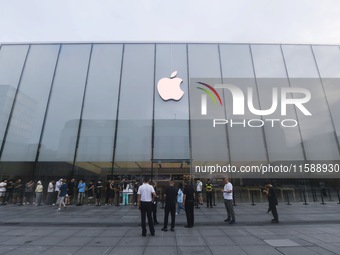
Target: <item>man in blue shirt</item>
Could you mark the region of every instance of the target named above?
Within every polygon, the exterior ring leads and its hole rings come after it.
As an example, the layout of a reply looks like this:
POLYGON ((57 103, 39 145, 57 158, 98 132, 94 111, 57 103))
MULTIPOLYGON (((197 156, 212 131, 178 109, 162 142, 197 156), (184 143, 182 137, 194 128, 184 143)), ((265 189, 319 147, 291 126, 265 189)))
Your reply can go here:
POLYGON ((81 206, 83 205, 83 201, 85 194, 86 183, 84 182, 82 181, 84 180, 80 180, 78 184, 78 201, 77 206, 81 206))

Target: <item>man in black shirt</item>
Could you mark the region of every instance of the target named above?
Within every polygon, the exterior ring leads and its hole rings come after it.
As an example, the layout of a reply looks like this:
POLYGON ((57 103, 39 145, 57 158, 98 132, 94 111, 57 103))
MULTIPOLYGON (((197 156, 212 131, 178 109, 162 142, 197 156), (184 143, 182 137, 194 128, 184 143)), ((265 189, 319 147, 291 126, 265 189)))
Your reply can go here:
POLYGON ((184 204, 187 220, 187 225, 184 227, 188 228, 192 228, 194 225, 194 209, 195 191, 193 187, 189 184, 189 180, 184 182, 185 186, 183 192, 183 206, 184 204))
POLYGON ((169 188, 168 186, 164 193, 165 199, 165 207, 164 224, 163 228, 160 230, 165 231, 167 231, 168 221, 169 211, 171 214, 171 231, 174 231, 175 222, 175 218, 177 199, 177 195, 178 191, 176 187, 174 187, 174 181, 170 181, 169 184, 169 188))

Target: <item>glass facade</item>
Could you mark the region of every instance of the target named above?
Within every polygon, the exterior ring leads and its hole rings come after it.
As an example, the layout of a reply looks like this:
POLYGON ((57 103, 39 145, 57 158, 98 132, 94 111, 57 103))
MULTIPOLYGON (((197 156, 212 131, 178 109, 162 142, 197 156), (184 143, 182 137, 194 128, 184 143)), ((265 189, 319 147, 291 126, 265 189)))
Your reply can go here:
POLYGON ((126 175, 132 176, 153 175, 160 179, 168 175, 194 174, 195 165, 231 165, 236 166, 303 162, 340 163, 339 145, 340 129, 340 47, 335 45, 204 44, 185 43, 173 44, 121 44, 108 43, 104 44, 64 44, 0 45, 0 176, 10 178, 34 176, 39 177, 85 176, 98 179, 126 175), (301 99, 301 95, 290 91, 301 88, 308 90, 312 96, 304 105, 313 115, 307 116, 298 106, 286 105, 285 119, 297 120, 296 126, 287 128, 280 125, 265 125, 255 128, 250 125, 241 126, 217 125, 212 130, 212 119, 242 121, 256 123, 266 122, 266 119, 282 119, 282 94, 286 87, 290 89, 286 100, 301 99), (197 89, 202 83, 210 84, 213 78, 214 84, 235 84, 245 97, 243 117, 235 116, 233 94, 224 89, 217 90, 221 98, 221 107, 216 107, 210 99, 215 94, 209 93, 206 107, 211 113, 202 115, 203 88, 197 89), (182 81, 180 87, 184 94, 179 100, 163 100, 159 94, 158 82, 162 79, 175 80, 171 76, 174 71, 182 81), (258 115, 255 110, 269 110, 274 105, 275 91, 278 96, 277 110, 268 115, 258 115), (193 104, 195 97, 199 103, 193 104), (250 100, 254 111, 249 107, 250 100))

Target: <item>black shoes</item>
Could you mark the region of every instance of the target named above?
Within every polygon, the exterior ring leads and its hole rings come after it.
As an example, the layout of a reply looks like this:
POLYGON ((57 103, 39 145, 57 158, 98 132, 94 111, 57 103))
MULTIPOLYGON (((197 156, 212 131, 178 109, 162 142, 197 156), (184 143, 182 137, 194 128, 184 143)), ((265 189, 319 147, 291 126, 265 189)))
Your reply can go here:
POLYGON ((169 229, 173 232, 174 230, 174 228, 169 229))
POLYGON ((279 223, 279 221, 274 219, 273 220, 272 218, 271 223, 279 223))
POLYGON ((183 227, 188 228, 192 228, 192 226, 186 225, 183 227))
POLYGON ((159 223, 160 222, 156 221, 155 220, 154 225, 158 225, 159 223))
POLYGON ((166 232, 167 230, 168 232, 167 228, 163 227, 161 230, 166 232))
POLYGON ((235 224, 236 223, 235 220, 231 220, 230 219, 229 224, 235 224))
POLYGON ((228 218, 224 220, 224 222, 228 222, 232 219, 228 218))

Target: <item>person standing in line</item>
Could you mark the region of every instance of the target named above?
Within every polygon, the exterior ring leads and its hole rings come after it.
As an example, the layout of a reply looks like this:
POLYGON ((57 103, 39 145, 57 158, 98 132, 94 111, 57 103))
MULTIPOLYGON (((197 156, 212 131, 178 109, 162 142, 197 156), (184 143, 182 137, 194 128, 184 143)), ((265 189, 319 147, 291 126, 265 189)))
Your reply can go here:
POLYGON ((271 211, 274 218, 273 218, 271 222, 274 223, 279 223, 279 220, 276 206, 278 205, 278 202, 276 194, 274 189, 272 185, 271 184, 267 184, 266 187, 267 188, 263 191, 267 194, 268 198, 269 206, 269 210, 271 211))
POLYGON ((111 179, 109 187, 109 198, 108 202, 112 207, 114 203, 115 193, 115 188, 114 181, 115 180, 111 179))
POLYGON ((7 179, 4 179, 0 184, 0 201, 1 205, 6 205, 5 200, 6 193, 7 179))
POLYGON ((134 206, 137 206, 138 202, 138 195, 137 195, 139 184, 137 181, 134 181, 133 184, 133 202, 134 206))
POLYGON ((41 206, 42 198, 43 190, 43 186, 40 180, 37 183, 37 185, 35 191, 36 198, 35 201, 36 206, 41 206))
POLYGON ((175 224, 175 220, 176 206, 178 190, 177 189, 174 185, 174 181, 170 180, 172 181, 169 181, 169 188, 168 186, 164 193, 165 199, 165 206, 164 211, 165 209, 164 220, 164 224, 162 229, 160 230, 164 231, 167 231, 168 221, 169 213, 171 213, 171 231, 174 231, 175 224))
POLYGON ((210 179, 208 179, 207 183, 205 185, 206 197, 207 207, 213 208, 212 204, 213 186, 210 179))
POLYGON ((13 185, 13 180, 9 180, 7 184, 6 189, 5 202, 7 203, 12 199, 13 193, 14 183, 13 185))
POLYGON ((95 187, 96 201, 96 206, 101 206, 101 202, 102 194, 103 185, 101 180, 98 180, 95 187))
POLYGON ((180 213, 180 209, 184 209, 183 204, 183 184, 181 181, 179 184, 177 198, 177 208, 176 215, 179 215, 180 213))
MULTIPOLYGON (((152 205, 152 214, 154 225, 158 225, 160 223, 157 220, 157 213, 158 201, 157 197, 158 196, 154 197, 152 205)), ((151 187, 152 185, 157 196, 157 183, 154 181, 152 181, 151 183, 151 187)))
POLYGON ((52 203, 53 198, 54 194, 54 182, 53 180, 49 182, 47 189, 47 194, 46 203, 47 205, 51 205, 52 203))
POLYGON ((121 189, 122 195, 122 205, 125 206, 123 205, 128 205, 129 203, 129 198, 128 200, 129 194, 128 196, 129 190, 129 184, 127 180, 125 179, 124 178, 123 185, 121 187, 122 191, 121 189))
POLYGON ((30 181, 26 183, 25 188, 25 199, 24 204, 27 203, 25 204, 30 204, 31 199, 33 195, 33 192, 34 184, 33 180, 30 180, 30 181))
POLYGON ((185 185, 183 192, 183 204, 185 209, 187 221, 187 225, 184 226, 187 228, 192 228, 194 225, 194 208, 195 196, 195 192, 194 188, 190 185, 188 180, 184 181, 185 185))
POLYGON ((197 202, 201 205, 203 205, 203 199, 202 192, 203 186, 202 182, 198 179, 197 178, 196 184, 197 200, 197 202))
POLYGON ((55 189, 55 194, 54 201, 56 201, 55 203, 52 204, 54 205, 59 203, 56 202, 59 200, 59 192, 61 184, 62 179, 60 179, 56 182, 55 189))
POLYGON ((92 204, 94 200, 94 192, 95 188, 94 181, 90 181, 88 188, 88 205, 92 204))
POLYGON ((107 181, 106 180, 105 187, 105 204, 106 206, 109 205, 110 193, 110 186, 112 181, 111 179, 107 181))
POLYGON ((86 183, 81 180, 80 180, 77 187, 78 189, 78 193, 77 206, 82 206, 83 204, 83 200, 85 196, 86 183))
POLYGON ((155 236, 155 231, 152 216, 152 204, 153 198, 157 197, 154 188, 150 185, 148 183, 149 180, 148 177, 144 177, 143 183, 138 189, 138 206, 141 212, 141 218, 142 236, 146 236, 147 231, 146 228, 146 216, 148 220, 149 229, 151 236, 155 236))
POLYGON ((14 185, 13 194, 13 204, 22 205, 22 196, 23 188, 23 184, 21 180, 22 179, 18 179, 15 183, 14 185))
POLYGON ((66 195, 65 200, 65 204, 67 205, 71 205, 74 197, 75 180, 73 177, 67 185, 68 185, 67 197, 66 195))
POLYGON ((236 223, 234 210, 233 205, 233 186, 229 181, 228 177, 227 176, 224 180, 225 183, 224 188, 222 191, 223 192, 224 200, 225 207, 227 211, 227 219, 223 220, 226 222, 229 222, 229 224, 233 224, 236 223))
POLYGON ((58 195, 58 199, 57 204, 59 205, 57 211, 61 211, 62 206, 64 206, 65 209, 66 207, 65 202, 64 202, 66 194, 67 196, 68 185, 66 184, 66 180, 60 179, 61 186, 60 186, 58 195))

